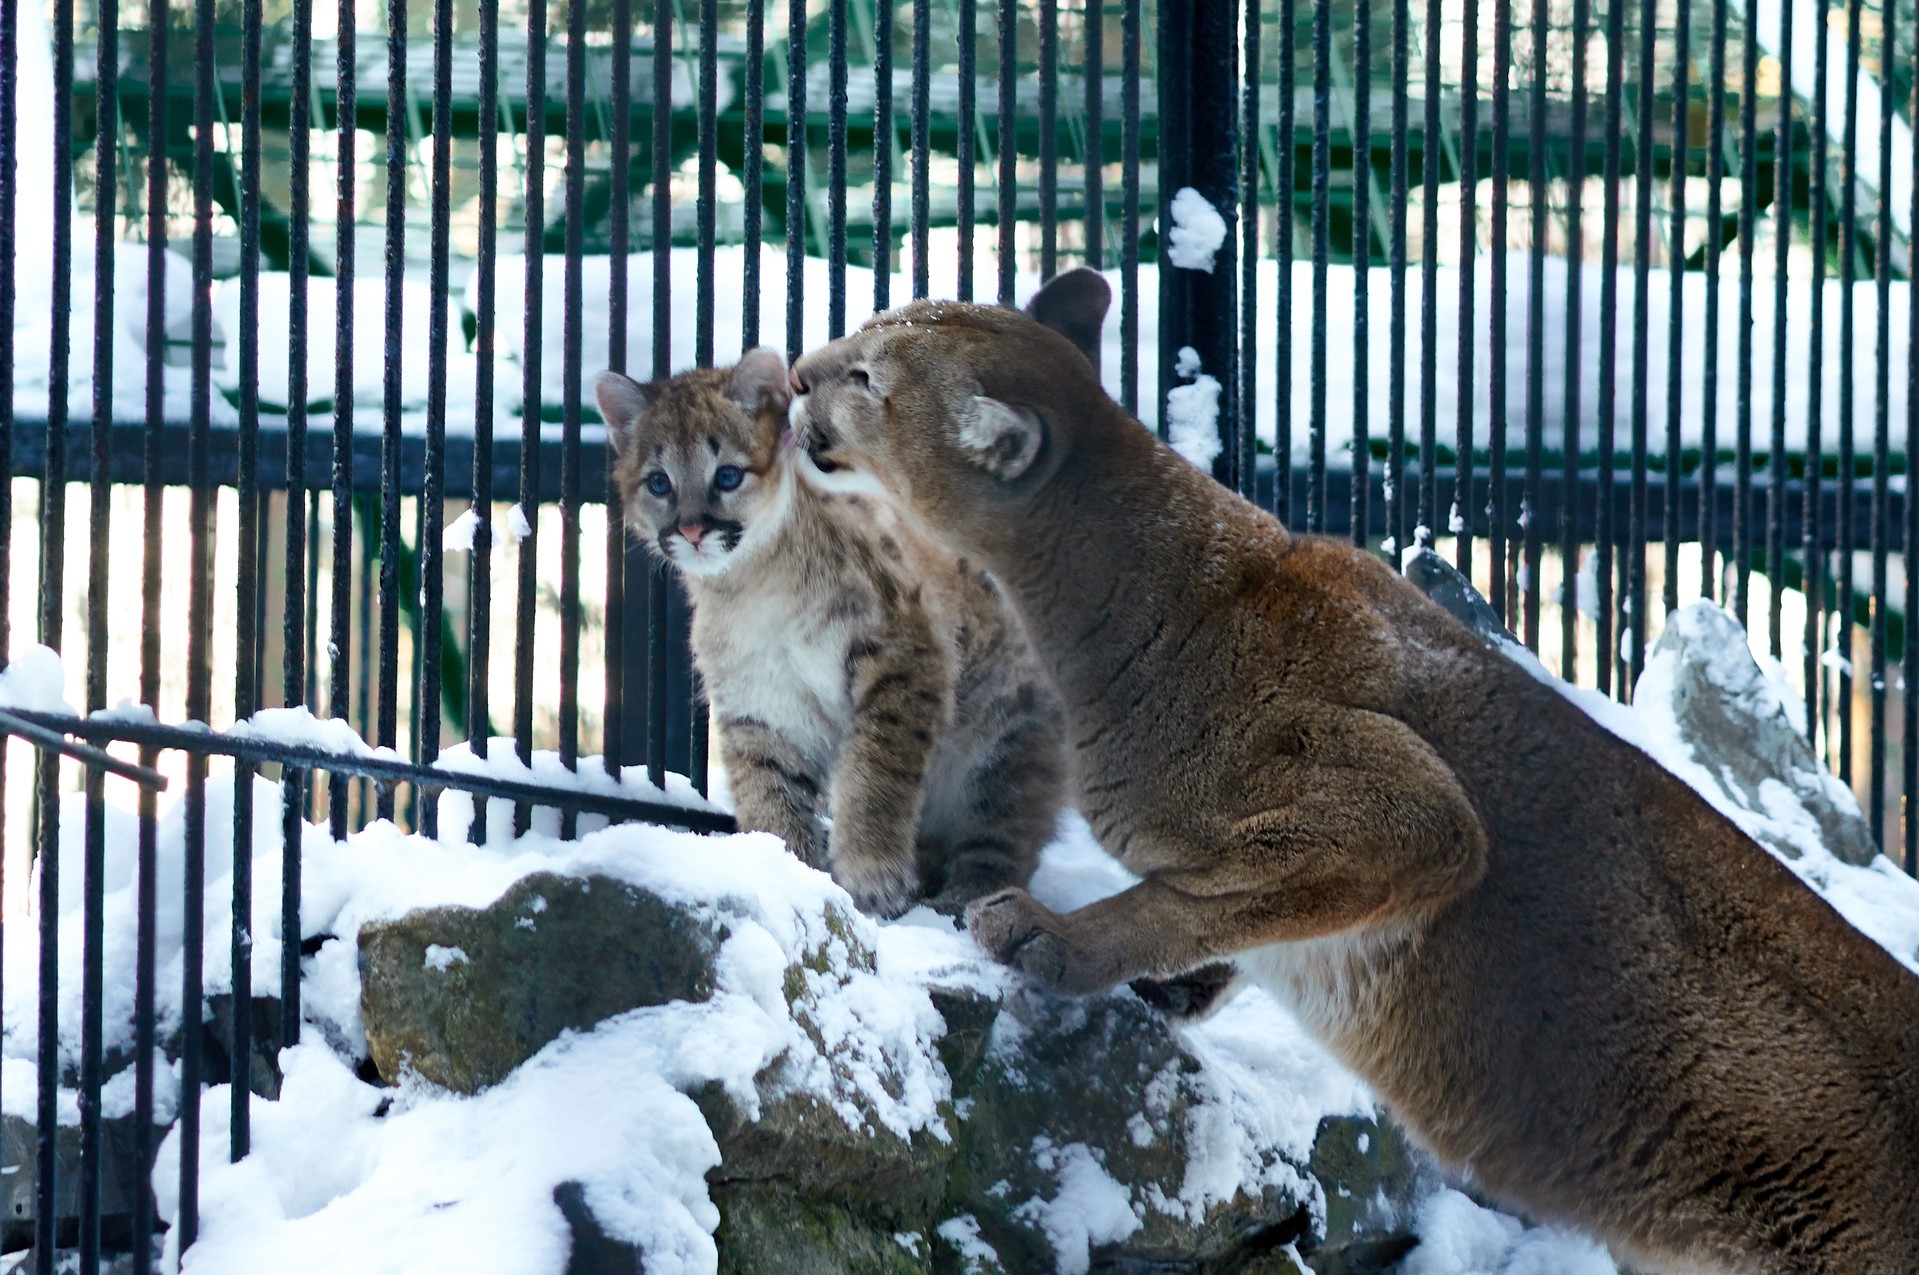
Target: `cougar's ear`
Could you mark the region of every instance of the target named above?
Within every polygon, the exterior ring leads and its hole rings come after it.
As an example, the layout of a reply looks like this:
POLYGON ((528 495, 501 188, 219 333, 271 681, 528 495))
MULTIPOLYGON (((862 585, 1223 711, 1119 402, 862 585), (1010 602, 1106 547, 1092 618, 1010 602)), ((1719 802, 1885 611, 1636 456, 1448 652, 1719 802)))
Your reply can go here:
POLYGON ((727 385, 728 397, 750 412, 757 412, 765 404, 783 410, 791 403, 792 391, 788 370, 781 354, 771 348, 760 346, 747 351, 732 372, 727 385))
POLYGON ((1037 457, 1043 438, 1043 425, 1038 413, 1030 408, 975 394, 966 403, 958 423, 956 442, 976 465, 999 480, 1011 480, 1025 473, 1037 457))
POLYGON ((1065 337, 1086 357, 1096 374, 1100 371, 1102 326, 1111 301, 1111 289, 1106 280, 1096 271, 1081 266, 1056 276, 1044 284, 1025 306, 1025 313, 1039 323, 1065 337))
POLYGON ((617 456, 627 450, 639 419, 650 406, 655 395, 654 387, 637 382, 617 372, 604 371, 595 379, 594 390, 600 412, 606 424, 609 445, 617 456))

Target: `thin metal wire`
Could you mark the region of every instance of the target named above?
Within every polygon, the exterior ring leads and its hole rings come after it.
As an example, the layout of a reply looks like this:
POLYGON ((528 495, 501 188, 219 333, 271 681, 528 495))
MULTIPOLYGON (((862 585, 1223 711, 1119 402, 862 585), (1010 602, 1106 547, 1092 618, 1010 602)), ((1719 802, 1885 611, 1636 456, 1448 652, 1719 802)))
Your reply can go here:
MULTIPOLYGON (((406 82, 407 0, 387 0, 387 81, 385 171, 387 190, 385 234, 385 339, 379 588, 379 667, 377 744, 397 747, 397 718, 400 671, 398 640, 402 607, 399 590, 399 561, 402 550, 401 507, 399 472, 403 402, 403 361, 406 194, 410 110, 406 82)), ((390 820, 394 814, 394 792, 389 786, 376 789, 376 817, 390 820)))
MULTIPOLYGON (((1772 402, 1767 513, 1767 578, 1770 584, 1768 627, 1770 650, 1775 660, 1783 655, 1782 616, 1785 579, 1787 482, 1789 471, 1786 428, 1786 344, 1792 209, 1793 104, 1791 91, 1781 91, 1777 100, 1777 121, 1773 152, 1774 184, 1774 317, 1772 333, 1772 402)), ((1774 55, 1779 61, 1781 86, 1791 86, 1792 8, 1782 9, 1781 26, 1782 41, 1774 55)))
MULTIPOLYGON (((530 765, 532 752, 533 676, 536 654, 535 617, 538 588, 538 556, 542 379, 542 340, 544 331, 545 123, 547 92, 547 8, 545 0, 528 0, 527 35, 524 219, 524 319, 519 490, 520 532, 517 548, 518 575, 515 626, 514 705, 514 749, 521 762, 530 765)), ((531 809, 522 803, 514 811, 514 833, 521 836, 530 826, 531 809)), ((665 257, 667 240, 658 234, 654 241, 656 263, 665 257)), ((670 74, 662 75, 656 59, 655 85, 670 85, 670 74)))
POLYGON ((1129 414, 1137 415, 1139 371, 1138 344, 1140 308, 1138 283, 1140 216, 1140 159, 1141 127, 1140 101, 1142 25, 1141 0, 1125 0, 1122 15, 1122 207, 1121 260, 1122 288, 1121 339, 1121 404, 1129 414))
MULTIPOLYGON (((562 368, 560 658, 558 748, 561 764, 571 771, 578 768, 579 747, 580 585, 580 414, 582 405, 584 280, 583 269, 585 165, 585 53, 587 34, 585 4, 569 3, 566 55, 566 165, 564 175, 564 302, 562 368)), ((576 830, 563 815, 561 834, 569 838, 576 830)), ((656 243, 656 251, 666 251, 668 246, 656 243)))
MULTIPOLYGON (((336 140, 335 369, 333 397, 333 449, 330 479, 332 529, 328 658, 330 715, 347 719, 351 712, 353 642, 351 636, 354 550, 352 490, 354 462, 354 314, 355 246, 358 174, 356 160, 357 96, 356 12, 353 0, 340 0, 336 49, 336 140)), ((337 772, 329 777, 327 803, 330 835, 343 841, 348 829, 350 782, 337 772)))
POLYGON ((1500 623, 1512 629, 1507 517, 1509 505, 1507 455, 1508 214, 1510 173, 1510 90, 1512 47, 1511 0, 1494 0, 1493 128, 1491 162, 1489 339, 1490 375, 1487 388, 1490 409, 1489 450, 1490 469, 1486 510, 1491 590, 1489 594, 1500 623))
MULTIPOLYGON (((630 0, 615 0, 612 9, 611 112, 610 143, 614 160, 610 177, 609 238, 609 369, 624 373, 627 361, 630 224, 632 17, 630 0)), ((620 493, 609 447, 606 469, 605 686, 602 726, 602 766, 615 778, 633 755, 627 735, 633 715, 628 713, 627 646, 630 602, 627 587, 627 537, 620 493)), ((746 242, 743 266, 743 335, 747 348, 759 341, 764 117, 764 6, 755 4, 749 10, 744 146, 747 197, 744 215, 746 242)))
MULTIPOLYGON (((283 664, 282 703, 291 707, 311 702, 307 686, 310 670, 305 639, 310 617, 308 571, 317 564, 318 544, 308 537, 307 450, 309 246, 311 209, 310 162, 312 119, 312 0, 294 0, 289 121, 288 269, 289 275, 288 376, 282 644, 283 664)), ((279 1044, 284 1047, 298 1043, 300 1032, 301 855, 308 775, 296 767, 282 770, 281 943, 279 1044)), ((159 386, 150 381, 149 421, 158 416, 159 386)), ((153 27, 164 32, 163 6, 156 6, 153 27)), ((136 1255, 144 1249, 148 1232, 140 1230, 135 1237, 136 1255)), ((149 193, 150 204, 163 204, 164 186, 149 193)), ((164 214, 156 217, 158 237, 164 239, 164 214)), ((150 1069, 150 1047, 136 1047, 150 1069)), ((143 684, 142 703, 155 704, 158 695, 148 695, 143 684)), ((153 330, 153 316, 164 309, 150 310, 149 331, 153 330)), ((164 47, 163 35, 154 46, 164 47)))
MULTIPOLYGON (((1256 432, 1251 426, 1252 405, 1257 402, 1259 209, 1259 149, 1249 143, 1240 147, 1240 179, 1241 297, 1239 342, 1240 350, 1238 400, 1244 406, 1248 424, 1238 432, 1240 444, 1234 467, 1239 495, 1250 500, 1256 496, 1256 432)), ((1240 104, 1242 137, 1258 137, 1262 21, 1257 0, 1248 0, 1243 15, 1243 56, 1245 69, 1240 104)), ((1090 150, 1087 164, 1089 265, 1096 260, 1097 245, 1092 208, 1098 171, 1090 150)), ((1097 135, 1089 125, 1088 148, 1097 144, 1097 135)), ((1089 16, 1098 10, 1097 0, 1086 0, 1089 16)), ((1089 89, 1087 96, 1090 109, 1096 95, 1089 89)))
MULTIPOLYGON (((1525 488, 1520 517, 1523 541, 1522 634, 1527 648, 1536 653, 1541 650, 1542 572, 1543 564, 1541 514, 1544 457, 1545 267, 1551 197, 1547 182, 1546 86, 1550 27, 1549 0, 1532 0, 1532 73, 1528 110, 1528 192, 1531 214, 1527 312, 1526 459, 1525 488)), ((1567 558, 1561 564, 1562 572, 1571 577, 1575 565, 1567 558)))
POLYGON ((1725 601, 1725 589, 1716 564, 1718 546, 1717 441, 1720 338, 1721 266, 1723 243, 1723 190, 1724 184, 1727 11, 1727 0, 1713 0, 1709 41, 1706 243, 1704 257, 1706 296, 1703 319, 1704 365, 1702 370, 1700 500, 1701 587, 1715 600, 1725 601))
MULTIPOLYGON (((765 108, 764 85, 765 34, 765 4, 755 3, 747 5, 747 47, 744 71, 745 89, 744 126, 744 187, 746 193, 743 228, 746 248, 743 275, 743 347, 750 349, 761 343, 761 284, 760 255, 763 241, 765 108)), ((627 96, 623 83, 616 78, 614 154, 625 158, 629 151, 625 139, 627 96)), ((616 0, 615 39, 617 50, 623 37, 630 43, 630 20, 627 16, 628 0, 616 0)), ((616 261, 624 252, 625 220, 623 210, 617 225, 616 261)), ((627 164, 617 163, 619 190, 624 190, 627 164)))
MULTIPOLYGON (((798 0, 790 6, 789 61, 788 250, 788 359, 797 358, 802 312, 799 307, 803 293, 805 93, 804 65, 805 5, 798 0)), ((670 374, 671 328, 670 245, 670 113, 654 110, 652 120, 653 374, 657 378, 670 374)), ((663 788, 668 734, 668 597, 674 585, 662 565, 655 564, 648 574, 648 770, 651 783, 663 788)), ((673 5, 671 0, 655 0, 653 37, 655 84, 669 84, 672 71, 673 5)))
MULTIPOLYGON (((445 456, 449 329, 448 283, 451 245, 452 72, 454 33, 453 0, 435 0, 433 18, 432 160, 429 243, 429 375, 424 467, 419 507, 418 571, 420 584, 420 619, 415 638, 415 651, 420 673, 414 700, 416 707, 415 759, 427 766, 438 758, 442 726, 442 663, 444 575, 445 456)), ((418 803, 419 830, 428 837, 438 836, 438 801, 428 798, 418 803)))
POLYGON ((1754 259, 1758 186, 1758 136, 1756 118, 1758 50, 1756 21, 1749 14, 1743 22, 1740 111, 1741 167, 1739 225, 1740 294, 1737 327, 1738 347, 1733 540, 1735 580, 1732 610, 1742 625, 1749 626, 1750 590, 1753 551, 1752 348, 1754 259))
MULTIPOLYGON (((695 335, 697 364, 712 367, 714 358, 716 218, 717 198, 717 88, 718 24, 716 0, 700 0, 700 51, 701 65, 699 167, 700 198, 697 221, 697 261, 695 335)), ((707 791, 708 761, 708 716, 695 669, 689 699, 689 776, 697 792, 707 791)), ((843 187, 837 206, 844 211, 843 187)))
POLYGON ((1462 0, 1461 78, 1458 188, 1460 192, 1459 235, 1460 239, 1454 487, 1453 504, 1448 521, 1455 534, 1456 563, 1468 578, 1472 576, 1475 370, 1475 289, 1477 181, 1478 0, 1462 0))
MULTIPOLYGON (((487 757, 491 738, 490 682, 493 515, 493 467, 495 383, 499 121, 499 0, 479 0, 479 172, 474 351, 476 370, 471 491, 475 528, 468 559, 467 738, 474 756, 487 757)), ((617 225, 624 227, 624 165, 615 165, 613 213, 617 225)), ((477 844, 484 841, 488 814, 485 802, 476 800, 468 837, 477 844)), ((621 47, 615 46, 616 88, 626 79, 621 47)), ((615 255, 615 275, 624 281, 624 256, 615 255)))
MULTIPOLYGON (((788 0, 786 205, 785 226, 787 279, 786 354, 789 365, 797 361, 804 347, 804 267, 808 209, 805 190, 807 157, 806 0, 788 0)), ((650 594, 649 633, 662 642, 665 617, 664 575, 656 569, 650 594)), ((665 153, 668 126, 655 114, 653 177, 656 193, 669 178, 669 165, 665 153)), ((671 69, 666 55, 660 52, 670 31, 670 12, 665 0, 656 0, 656 78, 662 65, 671 69)), ((648 658, 654 694, 649 702, 662 704, 665 691, 664 645, 648 658)), ((665 375, 663 346, 658 335, 663 298, 656 285, 655 306, 655 375, 665 375)), ((663 773, 652 759, 665 749, 663 717, 658 725, 658 750, 649 750, 649 772, 656 787, 663 773)), ((650 740, 655 723, 649 722, 650 740)))
POLYGON ((1825 684, 1823 659, 1826 570, 1819 528, 1823 504, 1823 387, 1825 291, 1824 280, 1828 236, 1826 180, 1828 125, 1827 112, 1828 50, 1829 38, 1827 0, 1814 0, 1816 21, 1815 70, 1809 129, 1810 151, 1808 168, 1811 275, 1806 392, 1806 490, 1801 537, 1806 613, 1803 635, 1806 720, 1804 727, 1808 743, 1817 748, 1825 684))
POLYGON ((1581 387, 1583 292, 1583 195, 1586 175, 1587 67, 1591 25, 1590 0, 1573 0, 1570 159, 1566 221, 1567 284, 1565 314, 1565 373, 1562 451, 1560 642, 1561 676, 1572 679, 1577 668, 1578 618, 1580 611, 1580 539, 1577 526, 1582 441, 1581 387))
MULTIPOLYGON (((930 290, 931 97, 931 0, 914 0, 913 25, 912 147, 913 151, 912 198, 913 297, 926 298, 930 290)), ((877 263, 876 274, 888 270, 885 257, 877 263)))
POLYGON ((1354 162, 1351 251, 1355 283, 1353 322, 1353 420, 1350 528, 1353 544, 1363 548, 1367 541, 1369 517, 1371 442, 1369 412, 1370 352, 1369 348, 1371 241, 1370 189, 1373 176, 1371 116, 1372 69, 1371 4, 1356 5, 1354 21, 1354 53, 1355 81, 1351 127, 1354 162))

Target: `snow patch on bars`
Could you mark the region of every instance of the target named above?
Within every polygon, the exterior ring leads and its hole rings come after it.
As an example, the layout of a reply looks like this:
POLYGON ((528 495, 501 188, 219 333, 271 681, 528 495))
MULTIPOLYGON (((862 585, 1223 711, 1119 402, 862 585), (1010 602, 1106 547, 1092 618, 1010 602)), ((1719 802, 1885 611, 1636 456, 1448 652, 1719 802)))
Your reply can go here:
POLYGON ((1174 196, 1170 207, 1173 225, 1166 235, 1167 258, 1177 268, 1213 272, 1217 253, 1224 243, 1227 235, 1227 223, 1210 202, 1192 187, 1183 187, 1174 196))
POLYGON ((1218 432, 1218 409, 1222 386, 1216 378, 1202 373, 1199 355, 1193 347, 1181 347, 1176 363, 1176 371, 1192 383, 1168 390, 1166 401, 1169 446, 1201 470, 1209 470, 1222 450, 1218 432))

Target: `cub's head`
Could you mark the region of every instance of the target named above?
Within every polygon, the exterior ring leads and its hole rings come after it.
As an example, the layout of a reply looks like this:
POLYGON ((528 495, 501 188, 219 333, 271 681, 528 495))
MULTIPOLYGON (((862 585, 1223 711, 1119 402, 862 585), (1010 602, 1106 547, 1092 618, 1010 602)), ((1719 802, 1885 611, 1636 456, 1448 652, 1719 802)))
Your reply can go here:
POLYGON ((763 348, 750 351, 732 369, 698 369, 645 385, 613 372, 602 372, 594 387, 614 457, 614 474, 628 531, 690 576, 713 576, 746 558, 773 537, 788 505, 790 479, 780 442, 791 394, 787 370, 780 354, 763 348))
POLYGON ((881 495, 939 529, 971 510, 989 514, 1037 487, 1060 464, 1065 432, 1093 406, 1110 407, 1096 373, 1101 327, 1112 293, 1097 272, 1075 269, 1048 282, 1023 313, 1001 307, 922 301, 876 316, 856 332, 804 356, 794 366, 793 432, 811 462, 804 471, 816 487, 881 495))

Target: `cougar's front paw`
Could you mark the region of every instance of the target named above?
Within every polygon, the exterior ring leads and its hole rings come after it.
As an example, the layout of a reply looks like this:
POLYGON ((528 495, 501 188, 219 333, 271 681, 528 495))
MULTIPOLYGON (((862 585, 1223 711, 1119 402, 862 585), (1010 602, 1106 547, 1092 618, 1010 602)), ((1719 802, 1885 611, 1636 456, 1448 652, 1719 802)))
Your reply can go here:
POLYGON ((1061 931, 1060 918, 1022 889, 1011 888, 980 898, 969 906, 965 915, 969 932, 987 953, 1048 990, 1073 994, 1085 994, 1108 987, 1113 980, 1098 975, 1084 955, 1070 944, 1061 931))
POLYGON ((883 919, 897 917, 911 906, 917 896, 918 884, 912 865, 869 860, 852 860, 842 857, 832 863, 831 876, 850 894, 861 911, 883 919))

